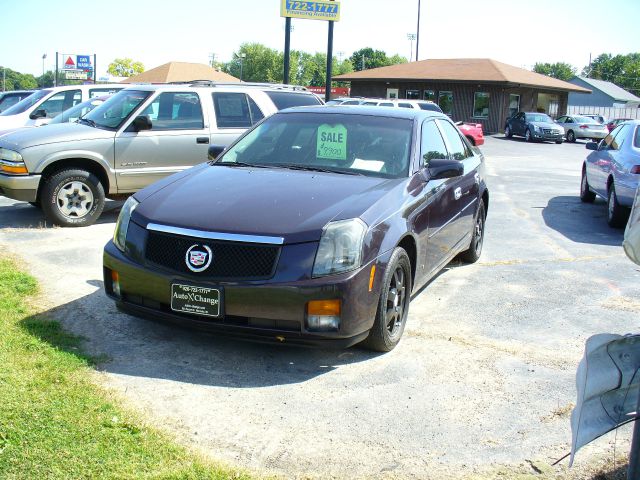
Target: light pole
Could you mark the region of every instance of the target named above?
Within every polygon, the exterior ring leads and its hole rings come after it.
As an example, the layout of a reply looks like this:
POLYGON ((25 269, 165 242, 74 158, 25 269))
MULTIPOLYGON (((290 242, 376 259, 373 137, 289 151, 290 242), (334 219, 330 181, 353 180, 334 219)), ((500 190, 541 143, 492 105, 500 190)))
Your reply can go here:
POLYGON ((44 87, 44 83, 45 65, 45 59, 47 58, 47 54, 46 53, 42 55, 42 83, 41 87, 44 87))
POLYGON ((420 12, 421 0, 418 0, 418 9, 417 20, 416 41, 416 61, 418 61, 419 57, 418 58, 419 46, 419 42, 420 22, 420 12))
POLYGON ((411 40, 410 41, 411 47, 409 62, 411 62, 413 57, 413 41, 417 38, 416 34, 410 33, 407 34, 407 39, 411 40))

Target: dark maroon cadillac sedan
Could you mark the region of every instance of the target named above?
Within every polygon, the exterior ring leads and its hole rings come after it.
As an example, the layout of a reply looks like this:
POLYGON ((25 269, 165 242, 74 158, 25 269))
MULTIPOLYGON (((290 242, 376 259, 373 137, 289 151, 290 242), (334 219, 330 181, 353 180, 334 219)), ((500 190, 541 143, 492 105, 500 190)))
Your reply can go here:
MULTIPOLYGON (((390 351, 400 340, 407 317, 411 291, 415 292, 457 255, 472 263, 481 253, 489 196, 483 175, 485 162, 479 150, 473 149, 445 115, 428 111, 374 107, 303 107, 282 111, 261 122, 213 160, 157 182, 129 198, 121 210, 113 239, 104 250, 104 276, 106 293, 116 301, 119 308, 132 314, 259 340, 346 347, 362 341, 373 350, 390 351)), ((216 156, 216 147, 212 146, 210 156, 216 156)))

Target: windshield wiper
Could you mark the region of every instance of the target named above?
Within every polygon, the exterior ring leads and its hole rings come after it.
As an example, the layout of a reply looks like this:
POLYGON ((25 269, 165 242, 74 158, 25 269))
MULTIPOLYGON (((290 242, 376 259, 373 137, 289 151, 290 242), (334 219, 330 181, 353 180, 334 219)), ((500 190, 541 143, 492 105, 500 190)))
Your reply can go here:
POLYGON ((327 173, 335 173, 349 175, 363 175, 362 173, 354 171, 333 169, 311 166, 291 164, 274 164, 273 166, 281 168, 296 170, 311 171, 327 173))
POLYGON ((85 123, 90 126, 96 128, 97 128, 96 122, 90 119, 83 118, 79 118, 78 121, 80 123, 85 123))
POLYGON ((222 166, 235 167, 243 167, 264 168, 269 168, 269 166, 267 165, 259 164, 255 164, 243 162, 217 162, 213 161, 208 164, 214 166, 218 165, 222 166))

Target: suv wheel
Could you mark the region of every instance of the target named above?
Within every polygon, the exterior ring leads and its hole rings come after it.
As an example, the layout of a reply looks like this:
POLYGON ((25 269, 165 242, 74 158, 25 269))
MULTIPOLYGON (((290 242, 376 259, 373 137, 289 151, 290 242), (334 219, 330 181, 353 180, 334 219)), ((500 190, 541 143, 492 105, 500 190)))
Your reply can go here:
POLYGON ((74 227, 87 226, 93 224, 101 214, 105 203, 105 194, 104 189, 98 178, 92 173, 79 169, 65 169, 57 172, 45 179, 40 199, 42 209, 46 218, 56 225, 74 227))
POLYGON ((386 352, 391 351, 400 341, 406 322, 410 300, 411 288, 411 267, 409 257, 404 249, 397 247, 393 252, 381 283, 382 289, 374 322, 367 338, 362 344, 373 351, 386 352))
POLYGON ((626 216, 626 211, 624 207, 618 203, 614 185, 613 182, 610 186, 608 194, 608 202, 607 221, 609 226, 615 228, 623 228, 626 224, 627 219, 626 216))

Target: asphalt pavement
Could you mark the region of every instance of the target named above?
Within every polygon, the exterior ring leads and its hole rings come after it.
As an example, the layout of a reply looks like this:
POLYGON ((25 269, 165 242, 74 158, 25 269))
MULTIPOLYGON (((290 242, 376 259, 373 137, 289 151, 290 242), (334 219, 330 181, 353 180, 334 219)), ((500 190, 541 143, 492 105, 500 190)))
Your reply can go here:
MULTIPOLYGON (((286 477, 453 478, 505 468, 525 472, 550 464, 568 452, 570 442, 569 411, 575 399, 575 371, 587 338, 594 333, 637 333, 640 316, 640 268, 626 259, 621 246, 623 232, 606 226, 606 203, 582 204, 578 196, 581 164, 587 153, 584 144, 529 144, 517 139, 507 140, 501 136, 487 137, 484 147, 490 193, 484 252, 476 265, 451 264, 413 299, 404 338, 392 353, 376 354, 357 348, 338 351, 261 345, 207 335, 120 314, 103 292, 101 252, 112 233, 120 203, 110 203, 98 224, 77 230, 47 226, 39 209, 0 197, 0 245, 40 280, 44 313, 83 337, 89 353, 107 356, 96 378, 116 391, 126 403, 143 412, 150 422, 175 433, 178 439, 230 464, 286 477)), ((618 457, 628 449, 629 430, 607 436, 578 453, 576 475, 601 458, 611 459, 615 439, 618 457)), ((565 472, 566 463, 550 468, 552 472, 565 472)))

